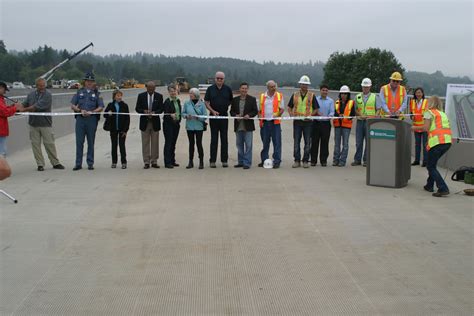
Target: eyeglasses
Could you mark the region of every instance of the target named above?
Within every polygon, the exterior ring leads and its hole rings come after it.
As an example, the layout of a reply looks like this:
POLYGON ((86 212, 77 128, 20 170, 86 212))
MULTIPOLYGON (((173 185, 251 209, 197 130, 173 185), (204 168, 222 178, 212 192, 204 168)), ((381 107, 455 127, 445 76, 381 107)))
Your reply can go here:
POLYGON ((224 78, 222 77, 217 77, 214 79, 219 80, 224 80, 224 78))

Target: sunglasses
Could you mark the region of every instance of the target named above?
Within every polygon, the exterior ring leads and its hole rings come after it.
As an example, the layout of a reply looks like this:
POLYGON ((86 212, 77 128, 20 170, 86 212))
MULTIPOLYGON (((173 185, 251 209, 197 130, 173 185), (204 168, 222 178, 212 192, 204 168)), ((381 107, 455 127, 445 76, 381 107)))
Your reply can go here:
POLYGON ((222 77, 217 77, 214 79, 219 80, 224 80, 224 78, 222 77))

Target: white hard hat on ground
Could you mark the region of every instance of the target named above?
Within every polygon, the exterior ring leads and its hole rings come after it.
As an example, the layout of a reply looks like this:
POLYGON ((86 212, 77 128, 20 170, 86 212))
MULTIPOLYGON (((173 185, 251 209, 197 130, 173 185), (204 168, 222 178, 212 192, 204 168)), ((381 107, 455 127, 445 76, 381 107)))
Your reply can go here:
POLYGON ((343 85, 340 89, 339 93, 350 93, 350 90, 348 86, 347 85, 343 85))
POLYGON ((269 169, 273 168, 273 163, 272 159, 269 158, 265 160, 263 166, 264 168, 269 169))
POLYGON ((300 84, 304 84, 309 85, 311 84, 310 79, 307 75, 303 75, 300 79, 298 83, 300 84))
POLYGON ((364 78, 362 81, 361 86, 364 87, 370 87, 372 86, 372 82, 371 79, 367 78, 364 78))

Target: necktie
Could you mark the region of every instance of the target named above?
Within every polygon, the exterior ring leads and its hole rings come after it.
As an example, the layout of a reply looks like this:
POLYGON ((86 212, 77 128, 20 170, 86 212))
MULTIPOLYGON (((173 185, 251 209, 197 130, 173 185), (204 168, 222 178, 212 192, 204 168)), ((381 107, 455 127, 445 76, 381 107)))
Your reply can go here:
POLYGON ((152 109, 152 95, 148 95, 149 99, 148 104, 148 110, 151 111, 152 109))

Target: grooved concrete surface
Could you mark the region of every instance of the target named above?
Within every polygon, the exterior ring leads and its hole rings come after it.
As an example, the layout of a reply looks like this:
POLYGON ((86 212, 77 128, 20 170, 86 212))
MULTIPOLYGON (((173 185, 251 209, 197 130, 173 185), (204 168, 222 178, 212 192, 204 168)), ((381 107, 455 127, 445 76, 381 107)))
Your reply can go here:
MULTIPOLYGON (((284 123, 283 166, 278 170, 221 168, 198 170, 186 170, 188 140, 182 127, 176 154, 181 167, 171 170, 164 169, 162 161, 163 136, 160 135, 160 170, 142 170, 141 145, 137 122, 134 118, 127 142, 129 170, 110 169, 109 135, 99 129, 96 146, 96 170, 73 172, 74 136, 69 135, 56 140, 60 157, 67 167, 65 171, 51 170, 49 164, 45 172, 37 173, 29 148, 9 157, 15 175, 0 186, 19 198, 17 206, 0 196, 0 314, 5 315, 381 315, 389 314, 408 315, 432 314, 447 315, 472 315, 473 308, 473 199, 461 194, 454 194, 438 200, 422 190, 427 170, 417 167, 412 169, 412 179, 405 189, 390 189, 365 186, 364 167, 292 169, 292 123, 284 123)), ((236 152, 233 132, 229 132, 231 165, 235 162, 236 152)), ((259 162, 260 138, 254 134, 254 166, 259 162)), ((209 130, 204 137, 205 161, 209 159, 209 130)), ((448 181, 453 194, 466 186, 448 181)), ((350 162, 354 151, 354 135, 351 135, 350 162)))

